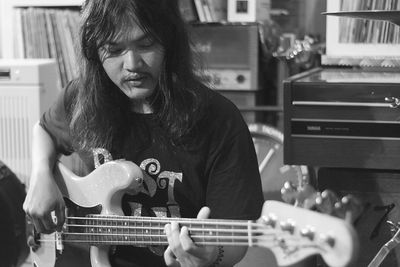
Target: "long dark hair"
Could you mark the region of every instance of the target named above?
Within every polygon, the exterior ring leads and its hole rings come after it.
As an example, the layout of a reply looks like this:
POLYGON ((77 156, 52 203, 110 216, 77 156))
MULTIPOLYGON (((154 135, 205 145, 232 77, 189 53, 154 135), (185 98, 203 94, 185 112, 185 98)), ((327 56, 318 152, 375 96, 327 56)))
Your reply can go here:
POLYGON ((178 142, 190 133, 202 113, 203 86, 195 72, 195 62, 186 25, 181 16, 178 5, 177 0, 87 0, 82 9, 82 23, 80 31, 81 69, 79 80, 79 91, 75 99, 71 114, 71 130, 79 149, 88 150, 97 147, 102 147, 110 150, 113 146, 116 139, 120 138, 126 128, 127 117, 130 111, 130 101, 109 78, 105 72, 97 51, 108 42, 116 38, 127 25, 134 20, 141 28, 163 46, 165 50, 165 56, 157 89, 153 101, 154 113, 167 132, 174 143, 178 142))

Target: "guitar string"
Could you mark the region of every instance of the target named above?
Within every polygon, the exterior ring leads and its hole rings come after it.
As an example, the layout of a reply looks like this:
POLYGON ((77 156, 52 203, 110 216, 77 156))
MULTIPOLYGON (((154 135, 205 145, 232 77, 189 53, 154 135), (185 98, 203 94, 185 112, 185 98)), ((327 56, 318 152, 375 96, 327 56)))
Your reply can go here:
MULTIPOLYGON (((145 240, 146 238, 145 236, 143 240, 137 240, 137 238, 134 234, 133 236, 135 240, 130 239, 118 240, 94 240, 70 239, 63 239, 62 242, 65 243, 74 243, 97 244, 140 244, 155 245, 159 244, 163 245, 168 244, 167 237, 165 236, 159 236, 163 240, 145 240)), ((215 236, 210 240, 205 241, 203 236, 197 236, 193 237, 191 236, 195 243, 201 245, 206 245, 204 244, 213 245, 223 244, 228 245, 246 245, 250 243, 248 238, 241 240, 232 239, 225 236, 215 236)), ((263 237, 251 237, 251 243, 257 245, 258 243, 275 242, 280 243, 280 239, 270 236, 263 237)), ((291 241, 296 240, 297 242, 301 238, 290 235, 284 239, 287 241, 291 241)), ((55 239, 39 239, 36 241, 43 242, 55 242, 55 239)), ((124 238, 127 236, 123 236, 124 238)), ((282 236, 279 237, 283 238, 282 236)))
MULTIPOLYGON (((68 236, 77 235, 96 236, 101 237, 99 236, 115 237, 122 236, 126 237, 141 235, 147 237, 154 237, 165 236, 163 235, 158 235, 154 234, 164 232, 164 227, 152 227, 150 230, 148 227, 140 226, 126 226, 104 225, 90 225, 82 224, 84 225, 74 224, 66 224, 67 231, 63 232, 63 235, 68 236), (81 232, 72 232, 72 230, 76 228, 83 231, 81 232)), ((247 228, 239 229, 231 229, 209 228, 203 228, 189 227, 188 229, 190 234, 192 238, 197 238, 200 233, 205 238, 214 239, 212 238, 241 239, 248 240, 249 232, 247 228), (229 235, 220 235, 224 233, 229 235)), ((263 234, 266 235, 274 235, 274 233, 265 233, 268 229, 260 230, 262 229, 251 229, 251 235, 254 236, 263 234)))
POLYGON ((253 233, 263 232, 267 229, 265 224, 257 223, 253 221, 242 221, 218 220, 210 220, 204 221, 197 219, 168 218, 156 217, 145 217, 123 216, 113 216, 107 217, 103 216, 101 217, 95 217, 93 221, 91 217, 71 217, 67 218, 67 222, 72 220, 84 220, 86 223, 81 225, 77 224, 69 224, 69 226, 76 227, 102 228, 106 227, 116 229, 120 228, 123 229, 148 229, 148 227, 156 228, 155 226, 151 226, 151 224, 157 223, 159 228, 163 228, 162 224, 166 224, 172 221, 176 221, 184 226, 189 223, 190 231, 195 231, 194 225, 201 225, 200 231, 207 231, 234 232, 238 232, 243 231, 243 233, 249 233, 249 231, 253 233), (106 222, 106 224, 98 225, 94 224, 99 221, 106 222), (207 228, 205 227, 210 225, 216 226, 213 228, 207 228), (118 225, 119 222, 123 222, 123 225, 118 225), (94 222, 92 224, 88 224, 88 222, 94 222), (146 225, 147 222, 150 225, 146 225))
POLYGON ((249 222, 255 226, 259 225, 261 226, 264 224, 249 220, 237 220, 215 219, 202 219, 190 218, 168 217, 149 217, 129 216, 125 216, 111 215, 107 216, 101 215, 92 215, 88 217, 67 217, 67 219, 81 220, 106 221, 123 221, 121 222, 130 221, 128 222, 135 221, 143 221, 151 223, 156 221, 157 222, 169 223, 172 221, 177 221, 181 223, 200 224, 225 225, 224 224, 228 225, 243 226, 248 227, 249 222))
MULTIPOLYGON (((125 241, 116 241, 112 242, 106 241, 91 241, 91 242, 79 240, 63 240, 62 243, 67 244, 71 244, 94 245, 129 245, 136 246, 134 245, 143 246, 151 246, 164 245, 168 245, 168 241, 162 242, 163 241, 155 242, 147 242, 143 241, 139 242, 125 241)), ((195 244, 203 246, 207 245, 214 246, 220 245, 225 246, 249 246, 250 242, 225 242, 221 241, 215 242, 209 242, 195 241, 195 244)), ((268 240, 263 240, 261 246, 269 246, 266 244, 271 244, 276 243, 276 240, 272 239, 268 240)), ((54 243, 56 240, 37 240, 41 243, 54 243)), ((259 246, 259 242, 257 240, 253 240, 252 243, 255 246, 259 246)))
MULTIPOLYGON (((142 221, 142 223, 135 221, 134 222, 133 226, 124 220, 124 225, 112 224, 117 222, 113 220, 108 220, 106 224, 98 225, 92 224, 88 224, 88 222, 85 218, 86 224, 74 224, 68 223, 64 226, 71 228, 76 228, 86 230, 89 228, 92 232, 96 230, 101 232, 101 229, 106 229, 110 232, 111 230, 118 231, 122 229, 124 231, 129 231, 133 230, 136 234, 139 230, 148 232, 150 227, 151 232, 157 231, 159 232, 164 230, 164 226, 161 226, 162 223, 168 222, 169 221, 157 220, 157 226, 146 225, 142 221)), ((262 234, 271 229, 263 225, 256 225, 259 227, 255 228, 253 224, 249 229, 249 224, 243 225, 239 225, 242 227, 237 229, 238 225, 235 226, 227 224, 224 224, 225 228, 206 228, 204 223, 192 221, 189 226, 187 226, 192 234, 196 232, 204 233, 205 232, 212 234, 213 233, 227 233, 231 234, 230 236, 234 234, 245 234, 246 239, 250 233, 255 235, 258 234, 262 234), (196 228, 196 226, 201 225, 201 228, 196 228)), ((179 220, 180 224, 185 221, 179 220)), ((151 221, 150 224, 155 222, 151 221)))
MULTIPOLYGON (((238 239, 238 236, 234 237, 230 235, 226 236, 216 235, 202 236, 192 235, 196 232, 205 233, 203 232, 215 233, 219 232, 238 233, 246 234, 246 236, 241 236, 245 242, 237 243, 240 244, 249 244, 249 230, 253 235, 264 234, 267 229, 261 230, 260 227, 266 228, 265 224, 263 224, 253 221, 244 221, 209 219, 205 220, 193 218, 177 218, 153 217, 119 216, 115 215, 108 216, 102 215, 90 215, 92 216, 80 217, 67 217, 67 221, 76 220, 94 221, 104 221, 113 223, 122 222, 126 223, 131 222, 138 224, 142 223, 142 226, 113 225, 67 224, 65 226, 95 229, 93 228, 112 228, 117 230, 121 229, 129 231, 132 229, 149 230, 143 223, 169 223, 172 221, 177 221, 181 224, 200 225, 216 225, 229 227, 225 229, 217 228, 199 228, 189 227, 189 231, 192 233, 191 237, 195 239, 203 239, 207 238, 212 239, 228 239, 231 241, 226 244, 235 244, 231 239, 238 239), (244 227, 241 229, 233 229, 234 226, 244 227), (255 229, 254 230, 253 227, 259 227, 255 229), (248 227, 250 223, 251 228, 248 227)), ((63 232, 64 236, 80 235, 85 236, 94 236, 98 238, 102 237, 113 238, 116 236, 127 238, 132 236, 137 239, 137 232, 131 235, 130 233, 126 234, 105 233, 91 233, 85 232, 81 233, 63 232)), ((62 242, 101 243, 108 243, 111 241, 107 241, 92 240, 90 241, 78 239, 66 239, 62 242)), ((251 242, 264 241, 269 241, 263 237, 251 235, 251 242)), ((151 231, 160 231, 164 229, 162 226, 157 227, 152 227, 151 231)), ((140 235, 146 235, 147 239, 155 236, 144 232, 140 235)), ((270 233, 269 235, 274 239, 277 233, 270 233)), ((112 240, 118 243, 127 242, 123 240, 112 240)), ((154 245, 154 240, 147 242, 154 245)), ((164 235, 160 236, 155 235, 159 238, 161 237, 166 238, 164 235)), ((52 240, 38 240, 46 242, 52 240)), ((138 242, 143 244, 144 241, 138 242)), ((211 244, 215 244, 215 242, 211 242, 211 244)))
MULTIPOLYGON (((147 230, 151 227, 150 231, 157 230, 164 230, 164 226, 158 225, 160 226, 148 226, 144 225, 140 226, 136 225, 106 225, 108 224, 103 225, 81 224, 74 224, 66 223, 64 227, 85 228, 90 228, 94 229, 99 228, 106 228, 116 230, 125 229, 129 230, 134 229, 141 230, 139 229, 147 230)), ((205 228, 203 227, 199 228, 191 227, 186 225, 182 225, 188 227, 190 232, 196 231, 207 232, 216 232, 239 233, 243 233, 248 234, 249 230, 250 229, 246 228, 205 228)), ((271 228, 264 226, 264 230, 259 228, 250 230, 253 233, 263 233, 271 228)))
MULTIPOLYGON (((134 242, 139 243, 147 243, 152 244, 160 242, 164 244, 164 242, 153 240, 149 241, 144 239, 149 238, 162 238, 166 240, 166 236, 163 234, 154 234, 154 232, 162 233, 163 228, 157 227, 149 230, 148 228, 140 227, 137 228, 133 227, 128 228, 126 227, 114 227, 118 232, 119 228, 127 231, 127 233, 122 232, 118 233, 109 232, 111 226, 88 225, 79 225, 78 228, 84 229, 89 228, 93 230, 93 226, 100 230, 104 228, 109 230, 104 232, 61 232, 64 237, 79 236, 86 238, 86 240, 78 239, 65 239, 64 242, 100 243, 110 243, 109 240, 101 241, 100 238, 105 238, 114 239, 113 241, 117 243, 130 243, 134 242), (116 237, 125 238, 125 240, 115 240, 116 237), (90 236, 93 240, 87 240, 90 236), (129 231, 133 229, 133 233, 129 231), (130 238, 136 239, 134 241, 130 238), (96 237, 99 240, 95 240, 96 237)), ((197 243, 202 242, 200 243, 208 242, 204 239, 218 240, 220 242, 224 242, 221 240, 229 240, 228 244, 232 244, 236 243, 245 244, 249 244, 249 233, 247 229, 234 229, 236 230, 228 229, 204 228, 196 228, 189 228, 190 234, 192 239, 199 239, 197 243), (245 235, 239 235, 235 236, 231 235, 220 235, 220 232, 236 234, 247 234, 245 235), (210 235, 206 235, 203 233, 210 233, 210 235)), ((270 233, 265 233, 265 230, 252 230, 250 238, 252 242, 263 241, 265 242, 276 239, 276 230, 270 229, 265 229, 270 233)), ((215 245, 215 242, 210 243, 215 245)), ((282 231, 280 234, 282 238, 282 231)))

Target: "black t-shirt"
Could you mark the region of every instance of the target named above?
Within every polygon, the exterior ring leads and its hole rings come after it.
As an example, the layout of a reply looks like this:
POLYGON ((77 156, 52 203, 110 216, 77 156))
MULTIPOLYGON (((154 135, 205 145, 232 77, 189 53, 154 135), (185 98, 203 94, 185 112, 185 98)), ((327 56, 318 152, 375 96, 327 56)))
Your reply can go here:
MULTIPOLYGON (((260 214, 263 202, 263 197, 255 150, 248 128, 237 108, 228 100, 216 92, 207 88, 209 97, 207 103, 206 114, 198 123, 196 132, 191 134, 189 144, 185 146, 175 145, 168 139, 166 132, 153 114, 130 114, 126 127, 130 127, 124 139, 117 155, 112 155, 114 159, 123 158, 133 162, 142 168, 145 177, 146 191, 133 196, 129 195, 125 196, 122 204, 125 214, 148 216, 160 216, 192 218, 196 216, 201 207, 208 206, 211 210, 211 218, 236 219, 257 219, 260 214), (134 131, 138 124, 144 133, 145 140, 133 143, 129 133, 134 131)), ((42 116, 41 125, 50 135, 60 153, 68 154, 72 152, 72 141, 69 131, 69 122, 66 115, 66 107, 71 106, 72 97, 78 88, 75 83, 70 83, 60 96, 55 104, 42 116)), ((120 257, 137 262, 139 266, 163 266, 162 257, 155 257, 153 253, 143 248, 119 247, 116 252, 116 257, 120 257)), ((81 154, 83 160, 87 166, 93 166, 93 158, 85 154, 81 154)))

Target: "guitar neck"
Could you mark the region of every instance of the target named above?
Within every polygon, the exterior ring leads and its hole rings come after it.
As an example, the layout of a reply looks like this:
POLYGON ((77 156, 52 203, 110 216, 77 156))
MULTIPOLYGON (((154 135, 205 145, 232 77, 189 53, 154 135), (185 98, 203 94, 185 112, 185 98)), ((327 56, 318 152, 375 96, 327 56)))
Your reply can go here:
POLYGON ((196 244, 203 245, 226 245, 249 246, 257 245, 257 238, 262 235, 265 236, 266 229, 259 230, 266 227, 253 221, 241 221, 208 219, 204 220, 200 219, 169 218, 147 217, 123 216, 110 216, 92 215, 89 217, 68 217, 66 225, 66 229, 63 233, 65 242, 71 242, 88 243, 92 245, 134 245, 138 246, 161 245, 168 245, 166 236, 164 232, 164 225, 173 221, 177 221, 181 227, 184 226, 188 227, 191 237, 196 244))

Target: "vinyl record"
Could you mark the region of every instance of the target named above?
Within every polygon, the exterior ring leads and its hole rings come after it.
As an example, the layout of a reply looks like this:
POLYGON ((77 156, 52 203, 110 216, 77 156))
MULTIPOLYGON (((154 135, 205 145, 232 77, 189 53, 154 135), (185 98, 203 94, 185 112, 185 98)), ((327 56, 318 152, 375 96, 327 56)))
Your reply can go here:
POLYGON ((388 21, 395 24, 400 26, 400 10, 364 10, 360 11, 349 11, 327 12, 323 12, 322 15, 329 15, 354 18, 362 19, 381 20, 388 21))

